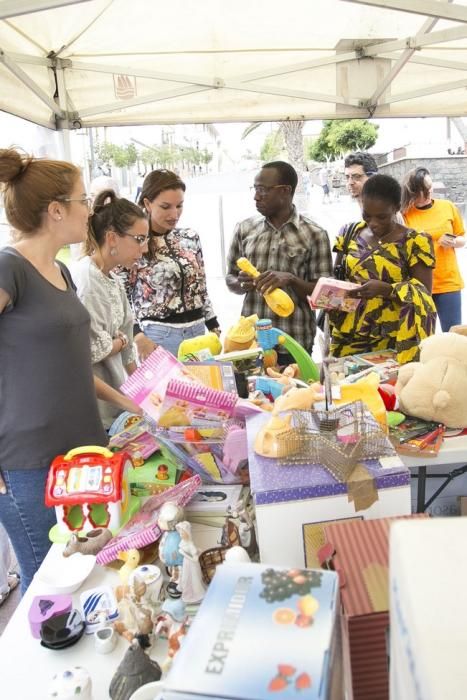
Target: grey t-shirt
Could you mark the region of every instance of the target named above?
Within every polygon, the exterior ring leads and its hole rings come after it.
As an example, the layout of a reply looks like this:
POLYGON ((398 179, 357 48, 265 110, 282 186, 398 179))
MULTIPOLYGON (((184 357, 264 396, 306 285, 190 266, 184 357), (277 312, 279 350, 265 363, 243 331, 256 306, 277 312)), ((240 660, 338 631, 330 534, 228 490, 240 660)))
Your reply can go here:
POLYGON ((89 336, 90 316, 77 297, 67 268, 61 264, 62 273, 68 285, 67 291, 60 290, 46 280, 29 261, 13 248, 7 247, 0 250, 0 287, 9 294, 11 302, 0 316, 0 467, 7 469, 29 469, 49 466, 54 457, 76 447, 87 445, 107 445, 108 439, 99 417, 93 379, 89 336))

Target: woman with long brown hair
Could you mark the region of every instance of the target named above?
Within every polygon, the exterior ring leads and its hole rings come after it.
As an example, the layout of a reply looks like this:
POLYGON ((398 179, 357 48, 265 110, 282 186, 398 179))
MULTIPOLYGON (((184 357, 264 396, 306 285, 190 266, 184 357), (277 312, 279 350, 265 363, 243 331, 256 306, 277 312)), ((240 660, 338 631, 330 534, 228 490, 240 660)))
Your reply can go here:
POLYGON ((127 288, 136 319, 135 340, 140 357, 146 357, 157 343, 176 355, 180 344, 183 340, 204 334, 206 328, 220 334, 219 325, 207 292, 205 269, 199 236, 193 229, 176 227, 182 213, 186 186, 179 176, 169 170, 154 170, 145 177, 138 203, 148 212, 150 227, 148 251, 126 277, 127 288))
POLYGON ((130 400, 93 376, 89 340, 90 315, 77 297, 68 269, 55 258, 64 245, 83 242, 88 226, 89 203, 80 170, 71 163, 24 156, 14 149, 0 149, 0 181, 3 185, 4 206, 8 221, 15 232, 15 242, 0 250, 0 449, 0 521, 8 533, 21 568, 22 592, 26 590, 49 548, 48 530, 56 523, 55 512, 44 505, 45 483, 49 467, 54 457, 81 445, 107 445, 107 436, 99 416, 96 396, 114 401, 123 409, 140 411, 130 400))

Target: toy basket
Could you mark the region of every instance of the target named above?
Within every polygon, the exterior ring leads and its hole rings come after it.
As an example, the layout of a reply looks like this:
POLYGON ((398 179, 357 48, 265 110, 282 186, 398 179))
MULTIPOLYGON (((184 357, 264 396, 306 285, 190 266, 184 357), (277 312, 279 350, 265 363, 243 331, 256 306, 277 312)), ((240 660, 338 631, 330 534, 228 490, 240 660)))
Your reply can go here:
POLYGON ((209 585, 215 573, 217 565, 222 564, 225 559, 225 554, 228 548, 224 547, 215 547, 204 551, 200 554, 199 559, 200 566, 204 583, 209 585))

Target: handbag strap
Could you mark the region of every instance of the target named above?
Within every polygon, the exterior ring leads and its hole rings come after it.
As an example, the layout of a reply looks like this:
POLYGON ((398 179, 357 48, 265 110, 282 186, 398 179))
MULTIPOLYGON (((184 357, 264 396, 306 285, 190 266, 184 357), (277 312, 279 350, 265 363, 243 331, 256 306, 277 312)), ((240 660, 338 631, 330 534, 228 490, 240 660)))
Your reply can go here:
POLYGON ((356 232, 365 226, 365 221, 360 221, 345 225, 344 230, 344 235, 343 242, 342 251, 338 251, 335 261, 334 268, 335 269, 341 265, 346 256, 347 256, 350 244, 356 232))

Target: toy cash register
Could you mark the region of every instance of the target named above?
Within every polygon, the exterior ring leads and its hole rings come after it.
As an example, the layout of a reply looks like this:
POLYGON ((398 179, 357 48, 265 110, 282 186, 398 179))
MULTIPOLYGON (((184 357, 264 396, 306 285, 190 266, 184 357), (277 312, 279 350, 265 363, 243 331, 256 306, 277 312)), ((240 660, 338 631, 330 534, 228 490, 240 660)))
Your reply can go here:
POLYGON ((128 472, 132 465, 129 455, 125 452, 113 453, 106 448, 95 446, 86 446, 71 450, 65 455, 59 455, 53 461, 49 470, 46 486, 45 505, 56 508, 57 524, 50 533, 51 541, 65 541, 72 532, 87 531, 96 528, 108 528, 114 532, 120 529, 130 514, 130 494, 128 480, 128 472))

